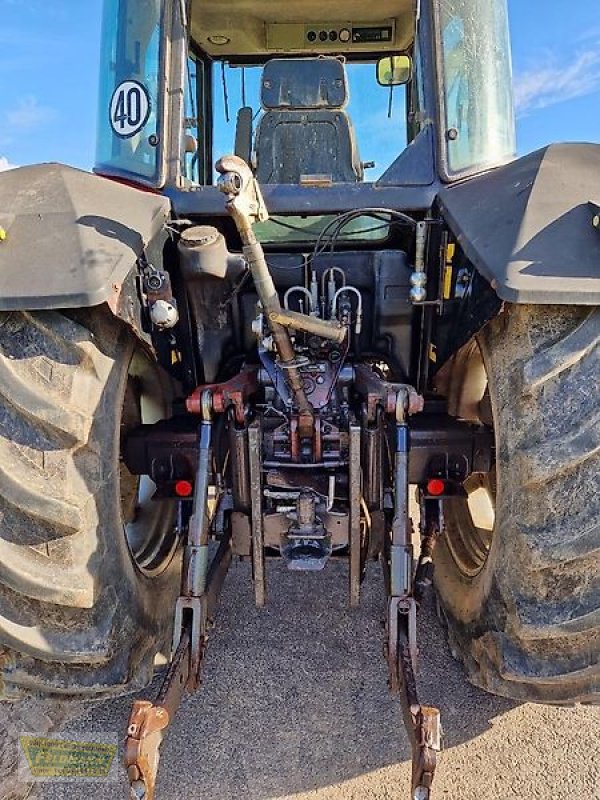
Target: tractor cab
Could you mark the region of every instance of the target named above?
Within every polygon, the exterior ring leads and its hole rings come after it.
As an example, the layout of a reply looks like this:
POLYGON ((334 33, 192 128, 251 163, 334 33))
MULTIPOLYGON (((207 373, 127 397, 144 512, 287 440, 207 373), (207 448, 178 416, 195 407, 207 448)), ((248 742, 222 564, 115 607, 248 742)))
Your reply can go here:
MULTIPOLYGON (((187 195, 178 201, 189 211, 191 196, 200 213, 207 210, 215 193, 201 191, 215 183, 214 162, 224 153, 236 153, 249 163, 261 185, 296 188, 308 199, 330 189, 328 204, 342 210, 346 185, 364 205, 374 205, 373 190, 399 186, 407 189, 406 204, 427 205, 435 185, 504 164, 516 154, 506 4, 475 0, 426 1, 386 0, 369 8, 358 1, 309 3, 297 0, 279 4, 233 0, 226 7, 213 0, 106 0, 102 44, 103 59, 96 172, 187 195)), ((290 190, 267 190, 281 200, 274 205, 291 214, 290 190)))

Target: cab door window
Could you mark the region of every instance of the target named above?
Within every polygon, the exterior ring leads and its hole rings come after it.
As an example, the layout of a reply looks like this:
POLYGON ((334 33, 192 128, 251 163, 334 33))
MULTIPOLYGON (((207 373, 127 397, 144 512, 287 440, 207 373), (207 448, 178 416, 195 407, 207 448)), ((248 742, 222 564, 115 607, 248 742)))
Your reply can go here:
POLYGON ((97 171, 112 174, 130 174, 152 184, 157 183, 160 177, 159 155, 161 134, 160 121, 162 111, 160 83, 161 61, 161 26, 163 11, 163 0, 105 0, 101 52, 101 76, 96 165, 97 171))
POLYGON ((441 73, 445 114, 444 132, 447 166, 449 174, 462 173, 500 164, 510 160, 516 153, 516 143, 512 88, 512 72, 506 0, 447 0, 437 5, 439 45, 441 49, 441 73))

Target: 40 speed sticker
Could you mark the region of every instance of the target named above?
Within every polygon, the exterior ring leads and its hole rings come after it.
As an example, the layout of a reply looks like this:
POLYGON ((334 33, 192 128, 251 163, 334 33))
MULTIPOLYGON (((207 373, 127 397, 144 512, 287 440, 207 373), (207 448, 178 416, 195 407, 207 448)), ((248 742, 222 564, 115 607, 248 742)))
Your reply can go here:
POLYGON ((118 86, 113 94, 110 105, 110 120, 113 131, 118 137, 125 139, 131 138, 141 131, 148 121, 151 110, 150 98, 146 86, 136 81, 128 80, 123 82, 118 86))

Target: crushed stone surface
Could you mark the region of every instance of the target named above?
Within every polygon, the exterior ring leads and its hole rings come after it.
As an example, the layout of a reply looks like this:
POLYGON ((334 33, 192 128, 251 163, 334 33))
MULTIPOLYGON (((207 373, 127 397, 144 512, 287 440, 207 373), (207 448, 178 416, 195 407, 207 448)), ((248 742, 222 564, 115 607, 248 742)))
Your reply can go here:
MULTIPOLYGON (((249 565, 236 562, 228 576, 216 627, 209 644, 202 691, 185 701, 163 744, 156 800, 410 800, 410 754, 397 699, 389 694, 383 651, 384 591, 377 566, 370 567, 360 609, 352 612, 347 606, 347 567, 333 562, 322 575, 289 573, 281 565, 268 563, 270 604, 263 610, 254 608, 249 565)), ((433 798, 452 800, 570 800, 574 798, 600 799, 600 707, 557 708, 517 703, 489 695, 468 684, 461 665, 452 658, 433 607, 427 607, 419 618, 421 651, 419 686, 422 703, 440 706, 445 734, 433 798)), ((31 783, 19 768, 19 733, 30 732, 89 740, 101 736, 123 738, 132 697, 97 702, 29 700, 14 704, 0 703, 0 800, 111 800, 128 796, 120 771, 113 780, 31 783)))

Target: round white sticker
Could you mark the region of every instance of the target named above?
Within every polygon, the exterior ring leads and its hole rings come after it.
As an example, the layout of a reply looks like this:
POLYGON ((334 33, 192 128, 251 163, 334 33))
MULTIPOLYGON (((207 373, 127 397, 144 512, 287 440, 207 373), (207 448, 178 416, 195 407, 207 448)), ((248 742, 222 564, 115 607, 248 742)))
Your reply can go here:
POLYGON ((141 131, 148 121, 151 109, 150 98, 147 90, 140 82, 129 80, 121 83, 116 89, 112 97, 110 107, 110 120, 113 131, 118 137, 125 139, 131 138, 141 131))

